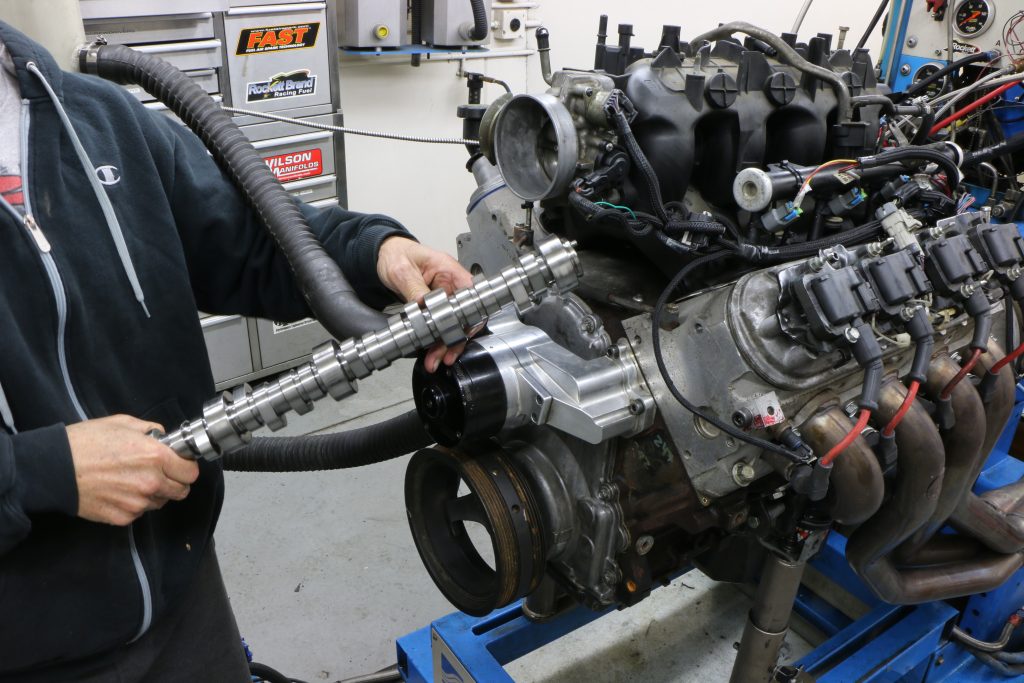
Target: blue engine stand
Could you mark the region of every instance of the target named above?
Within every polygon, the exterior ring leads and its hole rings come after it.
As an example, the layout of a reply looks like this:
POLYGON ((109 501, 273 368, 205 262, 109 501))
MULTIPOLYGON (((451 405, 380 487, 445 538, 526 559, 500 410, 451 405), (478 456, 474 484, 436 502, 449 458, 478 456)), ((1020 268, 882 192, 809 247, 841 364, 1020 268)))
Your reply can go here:
MULTIPOLYGON (((1024 604, 1024 569, 998 589, 970 597, 961 611, 944 601, 904 607, 881 603, 854 574, 845 558, 845 537, 833 532, 819 556, 810 564, 822 574, 871 608, 871 612, 854 622, 823 598, 804 586, 797 597, 796 613, 828 637, 823 643, 796 664, 821 683, 927 683, 1024 681, 1024 676, 1010 679, 993 671, 945 636, 953 623, 981 639, 996 639, 1008 616, 1024 604)), ((455 612, 397 640, 399 669, 405 681, 417 683, 513 683, 503 666, 609 613, 578 607, 545 623, 531 622, 523 613, 519 602, 479 619, 455 612)), ((1007 454, 1019 420, 1011 420, 989 459, 974 489, 980 493, 1009 484, 1024 477, 1024 463, 1007 454)), ((1024 410, 1024 401, 1016 405, 1014 414, 1020 416, 1024 410)))

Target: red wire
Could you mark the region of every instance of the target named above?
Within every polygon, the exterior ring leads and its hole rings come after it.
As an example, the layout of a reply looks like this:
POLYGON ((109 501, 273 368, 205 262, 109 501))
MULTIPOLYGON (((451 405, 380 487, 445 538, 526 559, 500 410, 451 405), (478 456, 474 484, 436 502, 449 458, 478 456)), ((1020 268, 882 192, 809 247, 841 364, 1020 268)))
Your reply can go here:
POLYGON ((1020 81, 1014 81, 1003 85, 990 92, 947 117, 933 126, 930 130, 929 135, 934 135, 947 126, 1000 95, 1007 90, 1015 86, 1020 84, 1020 81))
POLYGON ((940 395, 940 399, 945 400, 949 398, 955 388, 971 371, 977 363, 980 358, 982 351, 979 347, 972 350, 972 355, 960 370, 949 382, 943 389, 940 395))
POLYGON ((888 437, 892 435, 896 428, 901 422, 906 415, 914 401, 918 392, 920 385, 919 381, 915 380, 909 385, 908 392, 899 409, 891 420, 882 431, 882 435, 888 437))
POLYGON ((993 364, 989 371, 990 374, 998 374, 1003 367, 1013 362, 1024 353, 1024 343, 1015 348, 1012 352, 993 364))
POLYGON ((832 447, 820 461, 823 466, 828 466, 855 440, 866 427, 871 415, 871 410, 861 408, 858 420, 856 424, 839 443, 832 447))

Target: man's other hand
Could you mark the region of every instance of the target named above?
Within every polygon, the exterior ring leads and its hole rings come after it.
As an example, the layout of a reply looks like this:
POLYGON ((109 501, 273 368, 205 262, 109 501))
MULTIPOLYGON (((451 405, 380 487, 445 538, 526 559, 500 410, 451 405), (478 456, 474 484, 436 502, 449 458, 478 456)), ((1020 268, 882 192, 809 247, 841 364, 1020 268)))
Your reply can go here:
POLYGON ((182 500, 188 495, 191 485, 199 477, 199 468, 195 462, 181 458, 172 450, 147 434, 152 430, 164 431, 161 426, 125 415, 118 415, 70 425, 66 428, 71 449, 79 495, 78 516, 91 521, 123 526, 130 524, 145 512, 161 508, 170 500, 182 500))
MULTIPOLYGON (((394 235, 385 240, 380 247, 377 265, 377 273, 383 284, 408 302, 421 302, 426 294, 435 289, 443 289, 450 295, 457 289, 468 287, 473 284, 472 277, 456 260, 447 254, 424 246, 412 240, 394 235)), ((438 344, 431 348, 425 359, 425 365, 428 372, 435 372, 442 361, 447 365, 452 365, 464 348, 464 343, 451 348, 438 344)))

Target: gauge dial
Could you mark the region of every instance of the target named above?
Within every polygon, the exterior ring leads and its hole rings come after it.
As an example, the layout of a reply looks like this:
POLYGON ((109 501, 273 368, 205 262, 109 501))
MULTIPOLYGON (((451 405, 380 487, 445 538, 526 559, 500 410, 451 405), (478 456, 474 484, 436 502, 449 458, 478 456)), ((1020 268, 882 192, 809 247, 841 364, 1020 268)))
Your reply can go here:
POLYGON ((954 26, 955 32, 962 36, 971 37, 981 34, 988 28, 994 15, 994 8, 989 0, 965 0, 957 6, 954 16, 954 26))
MULTIPOLYGON (((913 83, 915 84, 930 77, 939 71, 941 66, 935 63, 929 63, 919 68, 913 78, 913 83)), ((945 90, 948 82, 948 78, 941 78, 926 86, 924 94, 929 98, 935 97, 945 90)))

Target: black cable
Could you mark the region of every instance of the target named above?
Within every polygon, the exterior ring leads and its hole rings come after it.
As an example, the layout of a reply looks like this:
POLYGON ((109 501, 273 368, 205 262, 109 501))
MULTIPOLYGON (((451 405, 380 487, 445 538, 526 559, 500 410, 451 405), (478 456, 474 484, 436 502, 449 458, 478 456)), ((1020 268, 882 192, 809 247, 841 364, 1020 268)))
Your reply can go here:
POLYGON ((961 179, 959 167, 955 161, 939 150, 931 147, 898 147, 889 149, 874 155, 858 158, 858 165, 863 168, 872 168, 885 165, 897 161, 904 161, 915 160, 931 162, 939 166, 946 174, 951 188, 958 186, 961 179))
POLYGON ((695 270, 735 254, 730 249, 707 254, 698 258, 685 266, 677 273, 662 292, 654 308, 653 315, 652 343, 655 360, 666 386, 675 399, 687 410, 701 419, 733 437, 756 447, 776 453, 794 462, 805 463, 805 457, 773 442, 750 435, 734 426, 699 408, 690 402, 675 384, 664 360, 660 337, 661 321, 669 299, 685 278, 695 270))
POLYGON ((666 212, 657 175, 635 137, 628 120, 618 99, 625 99, 625 95, 620 93, 618 97, 609 98, 609 103, 617 129, 623 139, 626 149, 634 163, 640 171, 648 192, 648 199, 655 213, 664 224, 670 223, 670 219, 666 212))
POLYGON ((888 6, 890 0, 882 0, 877 9, 872 19, 857 44, 856 49, 857 50, 863 49, 867 41, 874 30, 885 11, 888 6))
POLYGON ((998 57, 998 53, 988 52, 976 52, 951 62, 926 78, 912 84, 903 92, 892 93, 890 97, 897 104, 923 91, 929 86, 949 74, 975 62, 984 61, 988 62, 998 57))

